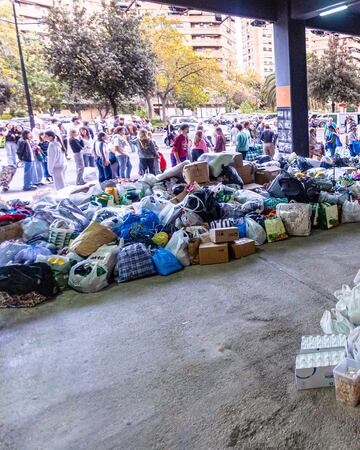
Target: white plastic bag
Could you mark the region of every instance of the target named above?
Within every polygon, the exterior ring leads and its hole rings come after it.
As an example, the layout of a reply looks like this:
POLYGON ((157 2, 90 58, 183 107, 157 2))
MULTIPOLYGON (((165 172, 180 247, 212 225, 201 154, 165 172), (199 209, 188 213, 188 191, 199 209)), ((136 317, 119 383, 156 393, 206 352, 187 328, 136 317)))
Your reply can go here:
POLYGON ((351 331, 355 328, 353 324, 345 317, 338 311, 334 310, 333 309, 332 313, 336 316, 334 320, 330 311, 325 311, 321 319, 320 324, 322 329, 325 334, 343 334, 347 336, 349 335, 351 331))
POLYGON ((175 227, 179 229, 185 227, 200 225, 204 223, 204 221, 199 215, 192 211, 188 210, 182 210, 180 216, 176 219, 175 223, 175 227))
POLYGON ((254 240, 256 245, 259 246, 265 243, 267 239, 265 230, 262 227, 262 226, 252 219, 248 217, 245 218, 246 226, 246 237, 250 239, 254 240))
POLYGON ((72 267, 69 277, 69 286, 80 292, 93 293, 101 290, 108 286, 108 281, 114 270, 117 258, 117 254, 119 250, 119 247, 115 245, 103 245, 86 260, 79 263, 72 267))
POLYGON ((173 223, 175 223, 176 219, 180 216, 181 212, 181 208, 179 205, 171 204, 173 203, 168 203, 162 210, 159 214, 159 219, 163 226, 167 226, 173 223))
POLYGON ((153 195, 149 196, 147 196, 141 199, 140 203, 140 207, 146 209, 150 210, 158 214, 162 211, 162 209, 166 206, 167 202, 163 201, 160 201, 158 197, 153 195))
POLYGON ((360 361, 360 327, 358 327, 353 330, 352 330, 347 339, 346 353, 348 357, 355 360, 360 361))
POLYGON ((343 223, 360 222, 360 203, 357 201, 351 201, 345 200, 342 206, 342 215, 341 222, 343 223))
POLYGON ((26 242, 36 237, 42 237, 47 239, 49 234, 49 224, 44 220, 34 217, 28 218, 23 221, 21 225, 23 230, 23 238, 25 242, 26 242))
POLYGON ((234 200, 238 202, 243 204, 249 201, 258 200, 262 202, 263 202, 264 198, 263 196, 255 192, 248 190, 237 190, 234 196, 234 200))
POLYGON ((182 265, 186 266, 190 265, 190 261, 188 252, 188 248, 189 238, 185 231, 182 229, 175 232, 168 243, 165 248, 173 253, 182 265))

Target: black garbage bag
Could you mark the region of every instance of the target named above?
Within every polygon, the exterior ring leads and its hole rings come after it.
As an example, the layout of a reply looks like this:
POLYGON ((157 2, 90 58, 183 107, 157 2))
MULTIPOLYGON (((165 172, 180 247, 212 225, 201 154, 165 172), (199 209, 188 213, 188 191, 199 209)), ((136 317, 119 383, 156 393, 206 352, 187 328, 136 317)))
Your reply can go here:
POLYGON ((301 172, 305 172, 313 167, 312 166, 306 159, 307 158, 302 157, 298 157, 297 160, 297 165, 299 169, 301 172))
POLYGON ((231 166, 223 166, 222 173, 221 171, 220 177, 223 177, 223 184, 232 184, 239 185, 243 189, 244 183, 242 179, 235 168, 231 166))
POLYGON ((305 189, 301 181, 294 177, 289 173, 285 173, 281 179, 279 179, 279 183, 282 193, 287 197, 289 201, 293 200, 300 203, 309 203, 306 193, 305 189))
POLYGON ((189 209, 197 213, 205 222, 209 223, 214 220, 217 220, 221 218, 221 208, 219 202, 215 198, 213 192, 206 188, 204 188, 191 194, 184 200, 185 204, 185 208, 189 209))
POLYGON ((320 193, 320 189, 318 185, 315 180, 311 179, 309 179, 304 182, 304 186, 306 191, 307 198, 310 203, 317 203, 319 199, 320 193))
POLYGON ((5 292, 11 295, 18 295, 27 294, 31 292, 37 292, 47 298, 55 297, 59 292, 59 288, 56 282, 51 268, 45 263, 36 263, 28 265, 13 265, 2 267, 0 267, 0 291, 5 292))

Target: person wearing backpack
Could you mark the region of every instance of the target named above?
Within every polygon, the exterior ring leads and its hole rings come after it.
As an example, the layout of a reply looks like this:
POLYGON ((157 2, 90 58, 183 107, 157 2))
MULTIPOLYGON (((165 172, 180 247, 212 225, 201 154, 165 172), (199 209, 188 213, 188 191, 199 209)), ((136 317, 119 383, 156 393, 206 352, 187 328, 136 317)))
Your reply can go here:
POLYGON ((144 129, 139 132, 139 152, 140 168, 140 172, 143 174, 147 173, 147 171, 155 176, 155 159, 158 159, 159 157, 153 141, 149 138, 147 130, 144 129))
POLYGON ((26 191, 35 190, 36 188, 33 182, 34 160, 34 154, 32 150, 31 143, 32 135, 30 131, 26 130, 22 132, 22 136, 18 142, 17 155, 20 161, 24 162, 24 179, 23 190, 26 191))

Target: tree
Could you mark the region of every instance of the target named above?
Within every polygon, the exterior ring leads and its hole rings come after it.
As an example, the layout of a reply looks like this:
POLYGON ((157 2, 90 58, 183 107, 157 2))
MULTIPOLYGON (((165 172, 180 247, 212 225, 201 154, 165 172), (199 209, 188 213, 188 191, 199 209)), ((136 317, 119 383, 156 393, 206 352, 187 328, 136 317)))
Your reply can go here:
POLYGON ((51 8, 47 21, 48 31, 45 42, 47 56, 51 71, 62 81, 67 82, 71 90, 76 92, 101 104, 106 103, 110 104, 114 114, 117 114, 118 108, 128 104, 128 101, 138 96, 146 97, 153 89, 154 74, 153 55, 149 43, 143 38, 139 25, 139 19, 132 15, 124 14, 114 3, 103 5, 101 14, 97 13, 88 14, 86 9, 75 3, 71 10, 64 11, 63 7, 51 8))
POLYGON ((212 88, 212 81, 219 71, 216 61, 212 58, 198 56, 192 48, 185 44, 185 36, 174 28, 174 21, 169 20, 164 17, 156 18, 145 18, 143 22, 143 27, 148 39, 152 44, 153 51, 155 55, 156 61, 155 91, 162 103, 162 112, 163 120, 165 120, 168 103, 171 98, 178 106, 194 108, 202 104, 208 100, 208 95, 205 93, 212 88))
POLYGON ((267 106, 271 107, 271 109, 274 109, 276 105, 276 80, 275 73, 273 73, 268 75, 265 79, 262 91, 262 97, 265 104, 267 106))
POLYGON ((323 55, 319 58, 313 53, 309 59, 308 66, 308 85, 309 95, 322 104, 331 102, 332 112, 335 112, 335 104, 340 102, 353 103, 358 103, 360 99, 360 93, 359 70, 351 55, 349 50, 345 43, 340 43, 339 38, 335 36, 330 36, 328 46, 323 55))
POLYGON ((2 114, 4 109, 9 103, 12 95, 11 88, 10 84, 8 83, 4 80, 0 78, 0 113, 2 114))

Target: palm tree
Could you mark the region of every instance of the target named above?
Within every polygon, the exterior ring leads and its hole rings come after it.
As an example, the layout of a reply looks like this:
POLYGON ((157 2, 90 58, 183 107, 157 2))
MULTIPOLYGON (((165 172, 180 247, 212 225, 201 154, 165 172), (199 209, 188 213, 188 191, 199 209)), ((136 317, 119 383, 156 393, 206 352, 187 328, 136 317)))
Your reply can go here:
POLYGON ((268 75, 265 79, 263 87, 263 98, 265 103, 273 109, 275 107, 276 103, 276 80, 275 73, 273 73, 268 75))

